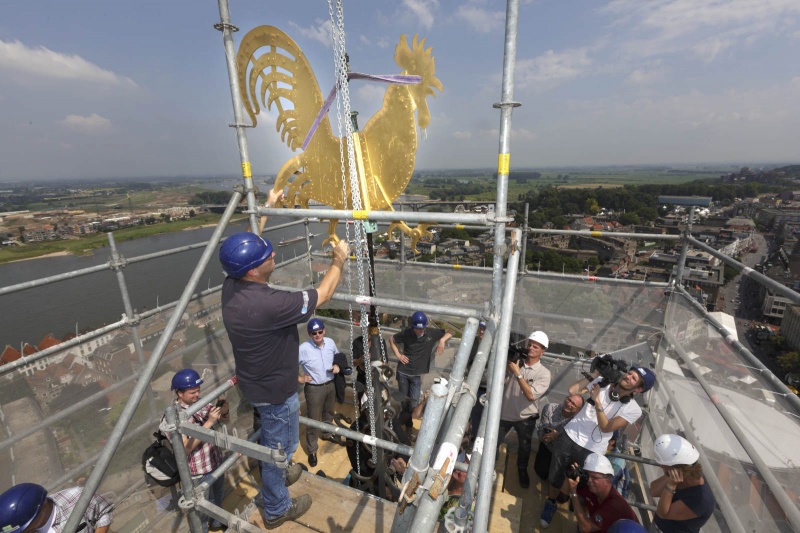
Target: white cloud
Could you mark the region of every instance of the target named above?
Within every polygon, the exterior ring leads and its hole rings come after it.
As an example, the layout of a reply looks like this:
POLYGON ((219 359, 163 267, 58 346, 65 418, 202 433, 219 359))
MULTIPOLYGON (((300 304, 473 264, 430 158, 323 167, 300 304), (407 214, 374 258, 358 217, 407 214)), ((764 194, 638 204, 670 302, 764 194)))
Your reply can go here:
POLYGON ((459 140, 470 140, 472 137, 472 133, 468 131, 455 131, 452 135, 454 139, 459 140))
POLYGON ((302 27, 294 23, 291 24, 296 28, 297 28, 301 35, 306 38, 317 41, 329 48, 332 48, 333 39, 332 36, 332 25, 330 21, 331 20, 315 19, 315 25, 308 27, 302 27))
POLYGON ((512 141, 532 141, 538 138, 535 132, 525 128, 512 128, 512 141))
POLYGON ((89 133, 104 131, 107 131, 111 129, 111 122, 109 119, 93 113, 89 116, 69 115, 59 123, 71 129, 82 132, 89 133))
POLYGON ((421 25, 427 29, 431 29, 433 25, 435 17, 433 12, 438 6, 438 0, 403 0, 403 4, 416 18, 421 25))
POLYGON ((474 1, 467 4, 459 6, 456 12, 456 18, 464 21, 476 31, 480 33, 489 33, 503 28, 505 19, 505 12, 501 10, 496 11, 492 11, 482 6, 483 2, 479 1, 474 1))
POLYGON ((360 44, 370 47, 374 46, 383 49, 388 48, 390 45, 389 39, 384 36, 379 37, 375 42, 371 41, 366 35, 361 34, 359 38, 360 44))
POLYGON ((632 57, 658 56, 688 50, 707 62, 712 61, 722 51, 739 42, 750 45, 760 38, 790 32, 794 27, 785 23, 792 14, 800 14, 800 2, 794 0, 655 0, 644 2, 637 0, 613 0, 599 10, 612 18, 611 26, 616 36, 628 36, 619 46, 632 57))
POLYGON ((549 89, 563 82, 584 75, 592 63, 588 56, 588 49, 584 48, 572 49, 561 52, 556 52, 549 50, 536 58, 518 61, 517 66, 517 78, 520 88, 528 87, 539 91, 549 89))
POLYGON ((0 70, 16 74, 15 79, 27 80, 33 78, 44 78, 60 80, 71 80, 91 84, 98 83, 136 87, 136 83, 131 79, 102 68, 88 61, 77 55, 69 55, 53 51, 44 47, 31 48, 16 40, 8 42, 0 40, 0 70))
POLYGON ((716 58, 718 54, 734 45, 734 41, 730 39, 715 37, 701 41, 692 46, 692 49, 698 57, 706 63, 710 63, 716 58))
POLYGON ((663 81, 666 77, 666 70, 661 65, 661 61, 657 60, 649 64, 633 70, 628 76, 625 81, 630 84, 637 85, 645 85, 663 81))

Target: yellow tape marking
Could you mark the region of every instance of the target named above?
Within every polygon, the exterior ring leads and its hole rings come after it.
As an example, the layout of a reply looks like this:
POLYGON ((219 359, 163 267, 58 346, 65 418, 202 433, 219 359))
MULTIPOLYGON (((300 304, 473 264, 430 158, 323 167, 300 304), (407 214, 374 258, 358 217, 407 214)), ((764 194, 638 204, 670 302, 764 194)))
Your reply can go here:
POLYGON ((242 163, 242 171, 243 177, 247 178, 251 178, 252 177, 251 168, 250 162, 246 161, 242 163))
POLYGON ((369 211, 365 210, 355 210, 357 211, 353 211, 353 215, 354 219, 359 220, 367 220, 369 217, 369 211))
POLYGON ((503 154, 498 154, 498 175, 508 175, 509 171, 510 161, 510 154, 507 153, 503 154))

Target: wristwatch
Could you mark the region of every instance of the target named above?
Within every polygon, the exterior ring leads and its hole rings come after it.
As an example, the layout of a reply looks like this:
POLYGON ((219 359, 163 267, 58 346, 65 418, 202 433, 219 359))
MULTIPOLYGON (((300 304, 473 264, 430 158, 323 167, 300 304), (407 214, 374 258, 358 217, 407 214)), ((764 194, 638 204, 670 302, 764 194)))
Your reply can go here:
POLYGON ((519 374, 518 374, 514 377, 518 380, 523 378, 523 375, 521 373, 519 374))

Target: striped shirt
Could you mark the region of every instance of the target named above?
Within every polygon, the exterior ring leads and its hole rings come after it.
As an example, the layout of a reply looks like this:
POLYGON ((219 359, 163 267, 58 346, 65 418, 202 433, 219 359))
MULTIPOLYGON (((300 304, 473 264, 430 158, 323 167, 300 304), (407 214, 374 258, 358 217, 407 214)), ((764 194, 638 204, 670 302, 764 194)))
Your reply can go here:
MULTIPOLYGON (((47 495, 53 500, 55 516, 50 530, 57 533, 62 532, 79 498, 83 491, 83 487, 74 487, 47 495)), ((85 527, 81 529, 82 533, 94 533, 95 528, 110 525, 113 521, 113 504, 104 498, 94 494, 79 524, 86 523, 85 527)))
MULTIPOLYGON (((222 463, 223 458, 221 450, 216 446, 210 443, 200 442, 187 458, 189 463, 190 471, 192 476, 200 476, 211 472, 222 463)), ((208 404, 190 418, 191 423, 202 426, 207 421, 209 412, 212 408, 212 404, 208 404)), ((178 402, 182 410, 186 410, 189 406, 183 404, 178 402)))

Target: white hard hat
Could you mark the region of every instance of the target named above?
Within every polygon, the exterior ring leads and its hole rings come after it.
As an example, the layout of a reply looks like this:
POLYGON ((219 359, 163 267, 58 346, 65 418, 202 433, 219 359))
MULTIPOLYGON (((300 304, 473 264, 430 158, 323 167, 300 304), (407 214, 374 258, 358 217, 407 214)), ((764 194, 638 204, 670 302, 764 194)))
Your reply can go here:
POLYGON ((669 466, 678 465, 692 465, 699 459, 699 451, 688 441, 678 435, 672 434, 666 434, 658 437, 654 444, 654 450, 655 460, 661 465, 669 466))
POLYGON ((532 332, 529 336, 528 339, 536 342, 543 346, 545 349, 548 348, 549 342, 548 336, 542 331, 536 331, 532 332))
POLYGON ((609 460, 603 455, 592 453, 586 459, 583 466, 583 470, 609 475, 614 475, 614 470, 609 460))

